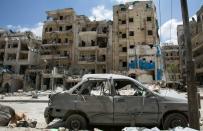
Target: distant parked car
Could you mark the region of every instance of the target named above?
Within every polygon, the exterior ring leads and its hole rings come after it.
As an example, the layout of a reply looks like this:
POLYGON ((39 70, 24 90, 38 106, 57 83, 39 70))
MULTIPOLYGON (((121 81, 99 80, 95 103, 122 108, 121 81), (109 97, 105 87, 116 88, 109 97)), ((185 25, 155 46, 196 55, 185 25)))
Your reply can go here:
POLYGON ((44 115, 47 123, 49 123, 55 118, 59 118, 64 120, 67 128, 76 130, 79 129, 86 129, 88 125, 105 125, 142 126, 161 126, 165 129, 172 128, 178 126, 184 127, 188 126, 188 105, 186 100, 178 99, 170 97, 162 96, 159 94, 151 91, 142 84, 132 78, 120 75, 110 74, 88 74, 83 76, 82 81, 69 90, 64 92, 58 93, 50 96, 48 106, 45 110, 44 115))

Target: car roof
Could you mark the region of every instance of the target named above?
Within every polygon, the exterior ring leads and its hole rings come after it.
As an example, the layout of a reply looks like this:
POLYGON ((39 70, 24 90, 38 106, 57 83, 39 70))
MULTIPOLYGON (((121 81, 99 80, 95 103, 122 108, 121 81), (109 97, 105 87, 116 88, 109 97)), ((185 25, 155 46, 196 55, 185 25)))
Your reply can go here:
POLYGON ((126 76, 114 74, 87 74, 83 76, 82 79, 94 78, 99 79, 111 79, 109 78, 116 79, 133 79, 131 78, 126 76))

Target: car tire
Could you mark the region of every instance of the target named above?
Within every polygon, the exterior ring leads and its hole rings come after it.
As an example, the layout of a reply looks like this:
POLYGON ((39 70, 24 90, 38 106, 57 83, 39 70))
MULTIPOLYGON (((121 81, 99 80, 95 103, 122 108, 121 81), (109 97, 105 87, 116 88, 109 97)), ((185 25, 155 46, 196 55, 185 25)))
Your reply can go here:
POLYGON ((73 114, 71 115, 66 119, 65 124, 66 127, 71 130, 75 130, 86 129, 87 125, 87 121, 86 120, 83 116, 77 114, 73 114))
POLYGON ((165 130, 179 126, 183 127, 187 127, 188 126, 188 122, 187 118, 183 115, 179 113, 174 113, 167 115, 163 124, 163 129, 165 129, 165 130))

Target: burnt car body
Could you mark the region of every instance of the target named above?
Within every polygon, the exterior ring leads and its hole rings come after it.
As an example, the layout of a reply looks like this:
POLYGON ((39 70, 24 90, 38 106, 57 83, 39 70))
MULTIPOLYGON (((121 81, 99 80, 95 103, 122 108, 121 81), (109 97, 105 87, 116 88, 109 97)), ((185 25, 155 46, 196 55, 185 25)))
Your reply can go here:
POLYGON ((48 107, 45 109, 44 116, 47 123, 51 122, 55 118, 59 118, 64 120, 67 127, 71 129, 82 129, 87 127, 87 125, 104 125, 143 126, 162 126, 164 129, 177 126, 183 126, 183 127, 188 125, 188 105, 186 100, 178 99, 170 97, 162 96, 156 93, 149 90, 143 85, 137 81, 129 77, 124 76, 120 75, 110 74, 89 74, 83 76, 82 81, 69 90, 59 93, 50 96, 48 107))

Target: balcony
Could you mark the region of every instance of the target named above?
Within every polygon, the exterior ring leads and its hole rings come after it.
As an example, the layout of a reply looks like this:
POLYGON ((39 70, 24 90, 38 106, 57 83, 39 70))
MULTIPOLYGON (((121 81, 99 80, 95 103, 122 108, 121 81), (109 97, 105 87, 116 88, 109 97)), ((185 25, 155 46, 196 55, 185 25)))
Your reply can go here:
POLYGON ((131 56, 135 56, 136 54, 135 49, 128 49, 128 55, 131 56))
POLYGON ((52 60, 61 59, 69 59, 71 57, 69 56, 59 55, 55 55, 49 54, 51 55, 41 55, 41 59, 46 60, 47 60, 54 59, 52 60))
POLYGON ((78 48, 78 50, 83 51, 87 51, 94 50, 98 49, 98 46, 85 46, 79 45, 78 48))
POLYGON ((201 61, 203 61, 203 53, 199 55, 195 57, 194 57, 196 62, 201 61))
POLYGON ((96 62, 96 58, 92 56, 93 57, 84 56, 86 57, 79 57, 78 62, 78 64, 94 64, 96 62))
POLYGON ((43 44, 40 46, 44 47, 57 46, 71 46, 73 44, 71 43, 46 43, 48 44, 43 44))

